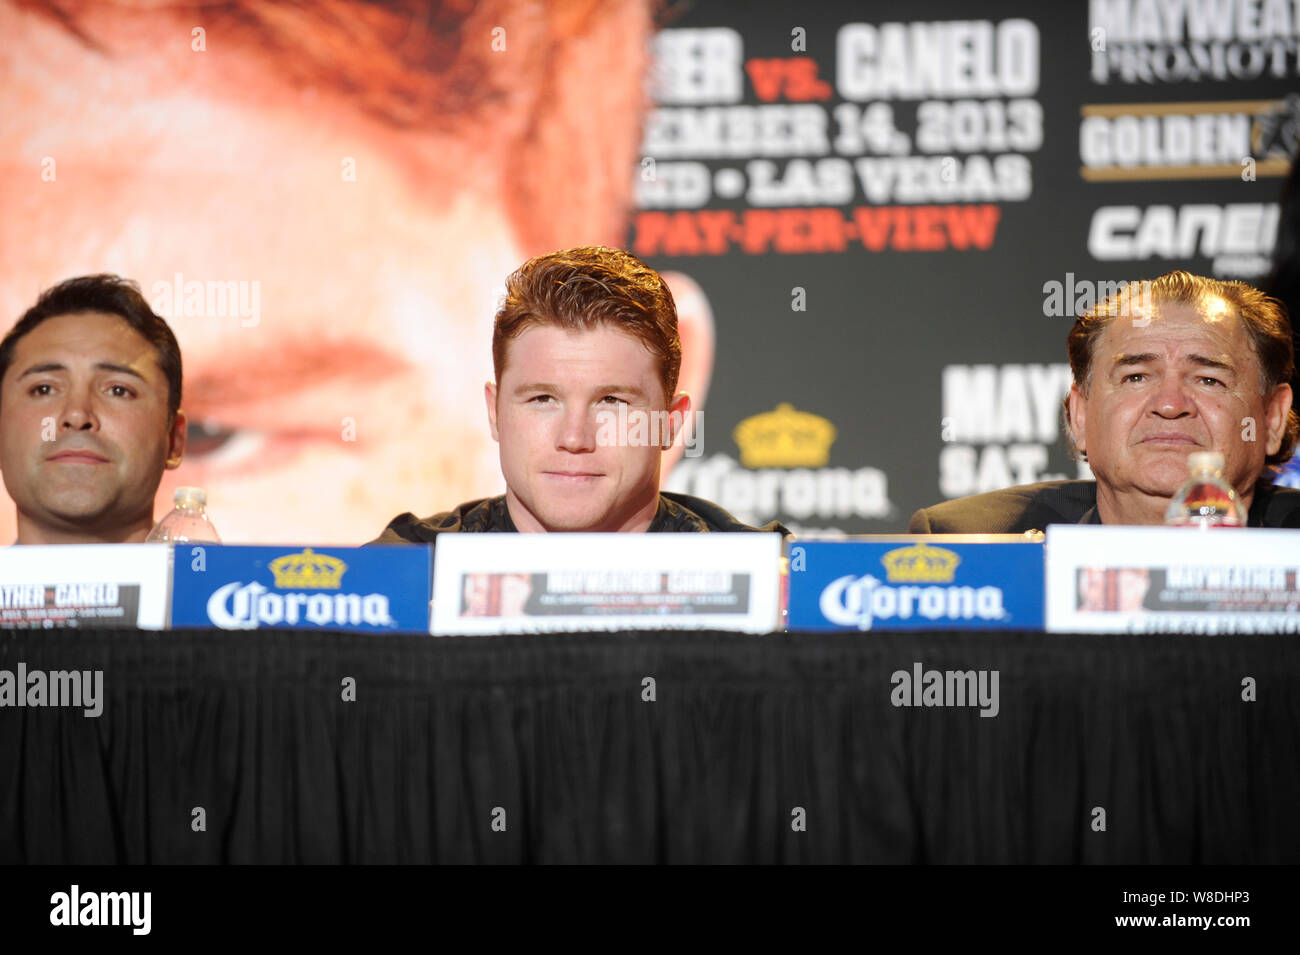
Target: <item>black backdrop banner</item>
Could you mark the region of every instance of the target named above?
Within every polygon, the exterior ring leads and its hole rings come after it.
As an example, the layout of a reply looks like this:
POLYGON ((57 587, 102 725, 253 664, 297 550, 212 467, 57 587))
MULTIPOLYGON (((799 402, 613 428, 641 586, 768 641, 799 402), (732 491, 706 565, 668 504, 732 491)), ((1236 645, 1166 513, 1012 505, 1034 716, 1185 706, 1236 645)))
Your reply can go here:
POLYGON ((778 518, 806 536, 898 531, 918 506, 1018 483, 1091 476, 1067 451, 1059 410, 1070 383, 1064 339, 1075 315, 1124 281, 1148 279, 1175 269, 1260 283, 1268 271, 1278 223, 1277 199, 1300 133, 1298 14, 1285 2, 1159 4, 1142 0, 1053 3, 920 1, 906 4, 693 4, 656 39, 660 81, 643 140, 638 202, 626 243, 637 255, 697 279, 716 315, 717 357, 700 453, 679 464, 669 487, 706 496, 754 522, 778 518))
POLYGON ((1259 863, 1300 861, 1300 761, 1300 654, 1294 641, 1272 638, 919 634, 742 636, 714 633, 657 633, 440 639, 287 632, 61 632, 6 633, 0 640, 0 672, 102 671, 102 713, 87 717, 81 707, 0 707, 0 863, 634 862, 1259 863), (973 706, 907 706, 898 674, 919 670, 996 672, 996 718, 973 706), (1244 678, 1255 680, 1254 701, 1243 700, 1244 678))

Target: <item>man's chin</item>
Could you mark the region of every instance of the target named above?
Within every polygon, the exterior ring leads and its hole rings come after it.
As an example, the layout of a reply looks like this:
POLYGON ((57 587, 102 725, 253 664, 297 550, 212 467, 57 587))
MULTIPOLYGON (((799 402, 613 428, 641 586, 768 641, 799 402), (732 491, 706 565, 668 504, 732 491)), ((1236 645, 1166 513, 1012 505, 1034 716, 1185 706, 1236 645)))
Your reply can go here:
POLYGON ((568 533, 595 532, 601 530, 607 522, 605 514, 577 514, 560 512, 556 514, 543 513, 538 515, 539 521, 548 532, 568 533))
POLYGON ((1168 446, 1158 448, 1147 449, 1145 453, 1137 454, 1134 469, 1140 476, 1143 489, 1150 493, 1155 493, 1171 497, 1189 476, 1188 455, 1201 449, 1195 446, 1168 446))
POLYGON ((114 523, 115 509, 112 502, 105 501, 102 497, 68 495, 42 508, 54 524, 61 524, 69 528, 93 528, 114 523))
POLYGON ((1166 502, 1172 499, 1182 485, 1183 480, 1169 481, 1145 479, 1135 485, 1134 488, 1141 496, 1166 502))
POLYGON ((602 501, 594 501, 589 498, 582 500, 551 499, 535 503, 536 507, 531 510, 540 524, 547 530, 553 532, 593 532, 605 529, 610 523, 611 515, 609 507, 602 501))

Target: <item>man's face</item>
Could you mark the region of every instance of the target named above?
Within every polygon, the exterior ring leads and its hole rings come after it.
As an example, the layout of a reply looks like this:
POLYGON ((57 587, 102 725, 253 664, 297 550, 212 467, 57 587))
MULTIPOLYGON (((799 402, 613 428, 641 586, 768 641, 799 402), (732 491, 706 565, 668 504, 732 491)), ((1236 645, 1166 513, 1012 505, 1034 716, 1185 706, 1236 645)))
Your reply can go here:
POLYGON ((464 584, 464 603, 461 616, 486 616, 488 612, 488 600, 490 593, 490 587, 489 574, 470 574, 465 577, 464 584))
MULTIPOLYGON (((509 342, 500 382, 485 386, 491 435, 499 442, 501 469, 505 477, 512 517, 522 531, 613 531, 643 529, 637 525, 652 515, 657 504, 660 457, 673 435, 660 432, 657 444, 651 437, 648 420, 668 411, 655 357, 640 340, 607 324, 588 331, 571 331, 551 325, 533 325, 509 342), (618 421, 625 407, 628 440, 608 426, 618 421), (636 420, 647 421, 642 442, 634 430, 636 420)), ((671 407, 681 415, 689 409, 689 398, 679 394, 671 407)))
POLYGON ((1080 576, 1079 585, 1079 609, 1087 611, 1099 611, 1105 608, 1105 570, 1097 568, 1084 568, 1079 571, 1080 576))
POLYGON ((1146 569, 1132 568, 1119 570, 1119 611, 1139 611, 1143 609, 1146 595, 1150 585, 1149 573, 1146 569))
POLYGON ((185 419, 182 413, 168 427, 169 388, 152 345, 118 316, 87 311, 47 319, 17 342, 12 362, 0 382, 0 467, 5 485, 18 508, 20 521, 63 534, 85 530, 91 537, 142 520, 152 520, 154 498, 163 470, 178 466, 184 451, 185 419))
POLYGON ((1090 383, 1086 394, 1076 385, 1069 394, 1071 429, 1076 445, 1087 452, 1088 462, 1099 483, 1117 493, 1169 498, 1187 478, 1190 452, 1217 450, 1225 459, 1224 477, 1241 493, 1250 493, 1267 457, 1279 448, 1291 396, 1289 386, 1281 385, 1269 395, 1261 394, 1261 369, 1244 324, 1229 303, 1211 296, 1196 306, 1157 304, 1149 321, 1116 317, 1098 338, 1092 360, 1090 383))
POLYGON ((515 617, 524 615, 527 603, 532 591, 532 582, 529 574, 503 574, 501 581, 501 616, 515 617))

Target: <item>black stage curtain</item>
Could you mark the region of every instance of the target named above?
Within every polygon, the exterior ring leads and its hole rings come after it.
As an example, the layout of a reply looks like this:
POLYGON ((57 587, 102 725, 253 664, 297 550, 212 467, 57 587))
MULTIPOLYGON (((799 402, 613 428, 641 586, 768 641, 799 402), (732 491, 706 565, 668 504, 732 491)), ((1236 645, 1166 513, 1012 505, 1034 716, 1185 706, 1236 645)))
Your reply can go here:
POLYGON ((54 863, 621 862, 1255 863, 1300 861, 1300 646, 1295 637, 1091 636, 956 633, 749 636, 701 632, 467 638, 373 637, 332 633, 244 632, 29 631, 0 634, 0 669, 103 670, 105 703, 98 719, 69 708, 0 708, 0 861, 54 863), (998 716, 980 717, 977 708, 904 708, 891 705, 892 672, 931 669, 999 671, 998 716), (1247 676, 1258 683, 1254 703, 1242 699, 1247 676), (342 700, 346 678, 355 680, 355 703, 342 700), (646 677, 654 679, 654 702, 644 701, 646 677), (203 809, 206 831, 195 831, 196 808, 203 809))

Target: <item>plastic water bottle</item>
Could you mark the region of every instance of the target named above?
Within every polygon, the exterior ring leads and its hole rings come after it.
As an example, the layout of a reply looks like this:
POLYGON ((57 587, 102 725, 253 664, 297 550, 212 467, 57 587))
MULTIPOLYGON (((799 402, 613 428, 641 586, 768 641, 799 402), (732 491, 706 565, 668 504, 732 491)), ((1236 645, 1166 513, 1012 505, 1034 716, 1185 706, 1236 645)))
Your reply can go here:
POLYGON ((1230 526, 1244 527, 1247 523, 1247 513, 1234 489, 1223 477, 1224 458, 1220 452, 1195 452, 1188 456, 1189 477, 1171 500, 1166 512, 1165 521, 1168 525, 1203 527, 1230 526))
POLYGON ((205 512, 206 496, 204 489, 193 487, 178 487, 174 493, 174 508, 154 528, 147 537, 147 542, 199 542, 220 543, 219 535, 205 512))

